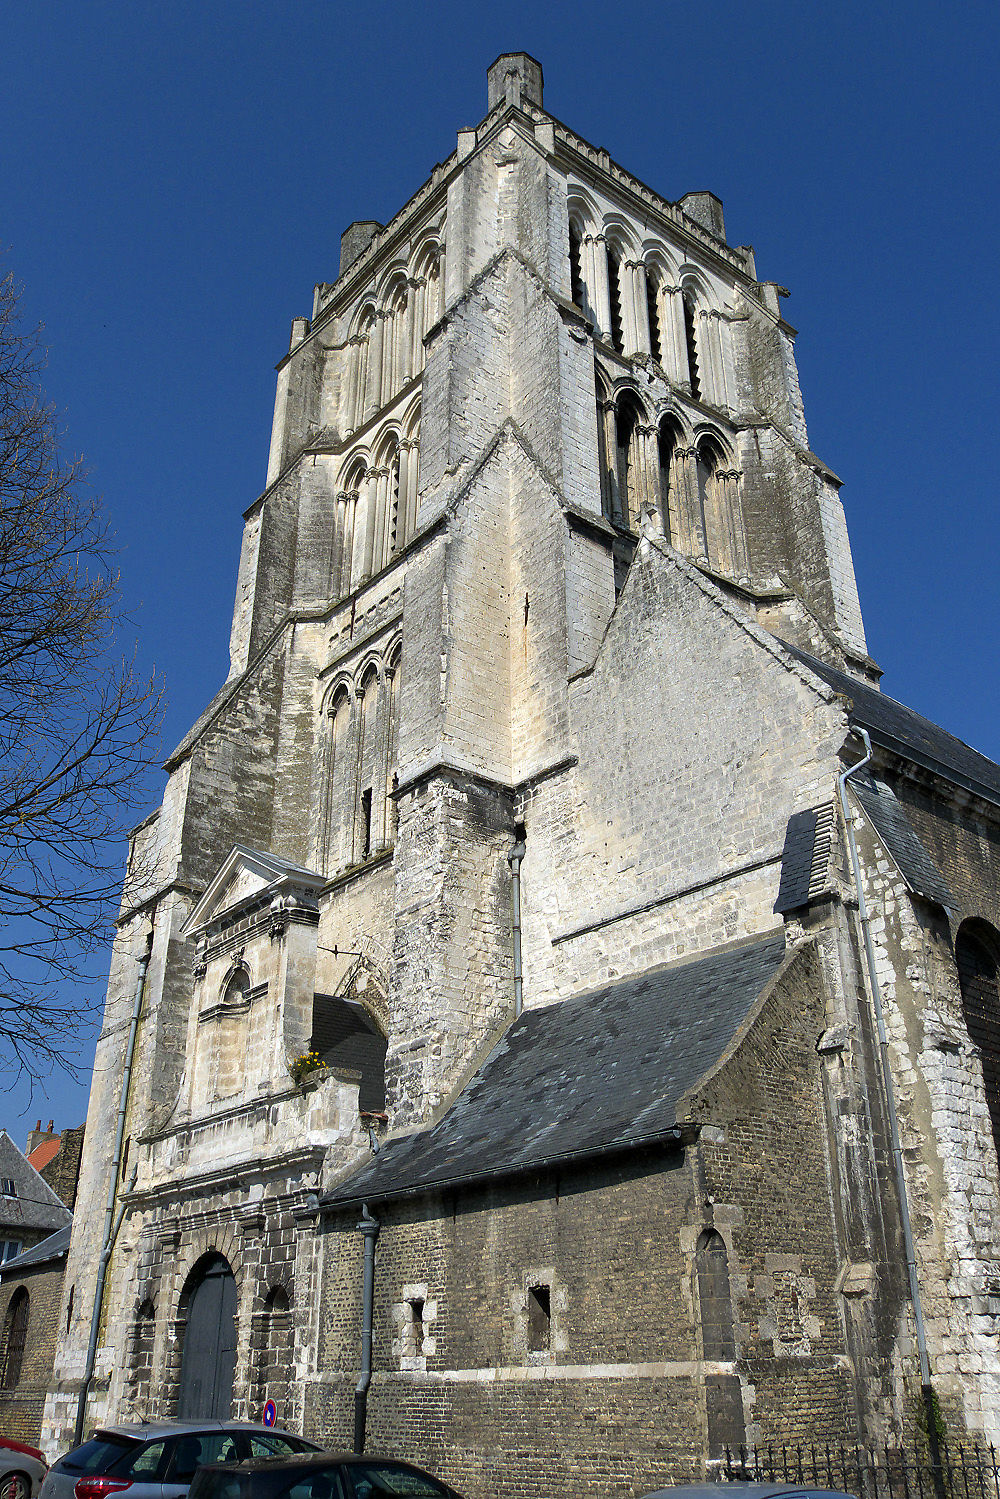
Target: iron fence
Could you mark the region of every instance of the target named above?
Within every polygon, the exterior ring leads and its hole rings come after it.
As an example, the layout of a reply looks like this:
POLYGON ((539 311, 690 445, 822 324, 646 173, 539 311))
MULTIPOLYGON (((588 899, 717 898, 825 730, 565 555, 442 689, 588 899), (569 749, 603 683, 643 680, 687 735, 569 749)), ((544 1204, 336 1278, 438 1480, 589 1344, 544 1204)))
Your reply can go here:
POLYGON ((1000 1499, 1000 1464, 995 1446, 942 1446, 936 1459, 915 1449, 867 1446, 827 1445, 819 1446, 788 1446, 727 1450, 719 1468, 720 1480, 781 1483, 846 1491, 863 1499, 1000 1499))

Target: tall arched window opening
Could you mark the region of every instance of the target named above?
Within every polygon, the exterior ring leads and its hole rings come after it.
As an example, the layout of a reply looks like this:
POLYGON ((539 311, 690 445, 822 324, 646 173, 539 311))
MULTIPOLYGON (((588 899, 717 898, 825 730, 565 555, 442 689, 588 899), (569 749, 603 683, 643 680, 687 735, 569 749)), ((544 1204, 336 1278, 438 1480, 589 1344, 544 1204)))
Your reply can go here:
POLYGON ((652 267, 648 267, 646 274, 646 296, 651 356, 655 363, 661 366, 664 362, 662 329, 660 317, 660 284, 658 275, 652 267))
POLYGON ((584 311, 584 287, 582 271, 582 231, 572 217, 569 221, 569 248, 571 300, 580 310, 584 311))
POLYGON ((970 1038, 980 1052, 987 1104, 995 1146, 1000 1158, 1000 980, 995 952, 1000 951, 1000 942, 987 926, 967 923, 960 928, 955 945, 955 949, 964 1017, 970 1038))
POLYGON ((626 394, 618 402, 616 418, 616 462, 617 492, 615 498, 615 512, 612 519, 632 530, 637 527, 641 506, 641 471, 639 445, 640 435, 640 413, 637 403, 626 394))
POLYGON ((388 692, 388 715, 385 798, 386 802, 386 842, 389 847, 395 844, 397 821, 396 804, 394 794, 397 781, 401 649, 397 646, 386 667, 386 676, 388 692))
POLYGON ((665 538, 674 546, 681 548, 682 529, 680 521, 680 484, 679 463, 680 433, 675 425, 669 420, 661 424, 657 437, 657 450, 660 504, 665 538))
POLYGON ((14 1294, 9 1304, 4 1322, 2 1351, 0 1349, 0 1388, 13 1389, 20 1381, 27 1335, 30 1304, 28 1292, 21 1286, 14 1294))
POLYGON ((689 381, 691 395, 696 399, 701 399, 701 387, 696 330, 696 310, 693 295, 686 289, 683 295, 683 310, 689 381))
POLYGON ((381 819, 383 810, 382 789, 384 782, 383 762, 379 750, 379 717, 380 683, 377 669, 373 665, 367 672, 358 689, 359 707, 358 779, 357 812, 354 845, 354 862, 364 862, 382 848, 381 819))
MULTIPOLYGON (((695 1263, 703 1358, 706 1362, 721 1363, 736 1361, 734 1321, 726 1244, 715 1230, 706 1230, 700 1237, 696 1248, 695 1263)), ((738 1374, 712 1374, 705 1378, 709 1454, 712 1458, 722 1455, 725 1448, 735 1449, 745 1442, 746 1436, 742 1396, 738 1374)))
POLYGON ((345 830, 350 827, 354 801, 354 766, 351 751, 351 699, 345 686, 337 692, 328 711, 328 726, 325 749, 321 860, 323 869, 330 875, 345 863, 345 830))
POLYGON ((608 283, 611 326, 610 330, 611 342, 616 351, 620 353, 624 353, 624 337, 621 280, 622 262, 620 252, 616 246, 608 244, 607 249, 608 283))

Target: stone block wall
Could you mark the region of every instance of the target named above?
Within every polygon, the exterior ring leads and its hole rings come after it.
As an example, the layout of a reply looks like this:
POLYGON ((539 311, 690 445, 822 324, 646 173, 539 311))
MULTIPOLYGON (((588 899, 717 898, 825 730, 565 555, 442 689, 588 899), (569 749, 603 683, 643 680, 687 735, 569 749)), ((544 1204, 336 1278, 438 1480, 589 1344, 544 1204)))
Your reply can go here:
MULTIPOLYGON (((25 1268, 16 1278, 5 1276, 0 1286, 0 1329, 4 1326, 12 1299, 22 1290, 27 1292, 29 1299, 28 1327, 20 1376, 12 1387, 0 1389, 0 1434, 38 1447, 46 1397, 52 1377, 53 1361, 57 1337, 64 1318, 62 1297, 65 1258, 54 1263, 25 1268)), ((0 1359, 5 1350, 0 1349, 0 1359)))

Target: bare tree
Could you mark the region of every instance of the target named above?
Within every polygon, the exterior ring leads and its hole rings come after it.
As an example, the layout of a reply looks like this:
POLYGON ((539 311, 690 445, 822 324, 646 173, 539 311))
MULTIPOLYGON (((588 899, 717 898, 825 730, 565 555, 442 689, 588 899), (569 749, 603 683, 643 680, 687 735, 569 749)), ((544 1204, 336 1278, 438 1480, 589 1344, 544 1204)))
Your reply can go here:
POLYGON ((154 682, 143 683, 114 655, 115 633, 124 616, 107 523, 78 459, 67 463, 60 455, 54 410, 43 399, 40 376, 44 361, 37 334, 23 332, 12 276, 0 282, 0 1058, 6 1061, 0 1073, 10 1084, 25 1070, 46 1070, 54 1062, 66 1062, 82 1017, 91 1007, 91 962, 108 941, 121 891, 125 828, 149 793, 145 774, 154 759, 160 694, 154 682))

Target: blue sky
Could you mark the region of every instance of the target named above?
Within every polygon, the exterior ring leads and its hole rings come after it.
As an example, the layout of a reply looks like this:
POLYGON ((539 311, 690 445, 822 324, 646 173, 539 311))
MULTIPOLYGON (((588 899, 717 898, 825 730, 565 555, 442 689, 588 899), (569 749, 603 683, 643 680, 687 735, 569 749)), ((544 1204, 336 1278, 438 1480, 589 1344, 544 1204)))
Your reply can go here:
MULTIPOLYGON (((759 275, 787 285, 812 448, 841 476, 869 642, 888 690, 993 757, 1000 757, 1000 717, 993 683, 1000 628, 996 596, 998 327, 996 276, 999 20, 994 4, 726 3, 536 4, 372 3, 366 8, 313 3, 58 0, 12 8, 5 19, 5 86, 0 97, 4 261, 23 283, 26 317, 46 323, 48 393, 63 413, 67 451, 83 453, 118 534, 124 589, 135 619, 139 661, 163 674, 168 698, 163 750, 172 749, 223 679, 243 511, 263 488, 276 363, 286 349, 291 317, 309 314, 314 281, 335 279, 341 231, 355 218, 388 219, 455 145, 455 131, 485 114, 485 68, 501 50, 528 50, 544 65, 546 108, 670 199, 707 186, 723 197, 729 242, 754 244, 759 275)), ((83 1038, 79 1077, 42 1079, 32 1103, 21 1088, 0 1101, 0 1120, 18 1140, 38 1113, 69 1126, 84 1116, 93 1034, 83 1038)))

